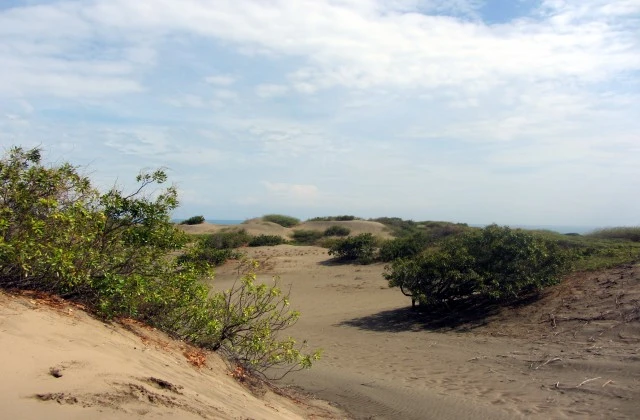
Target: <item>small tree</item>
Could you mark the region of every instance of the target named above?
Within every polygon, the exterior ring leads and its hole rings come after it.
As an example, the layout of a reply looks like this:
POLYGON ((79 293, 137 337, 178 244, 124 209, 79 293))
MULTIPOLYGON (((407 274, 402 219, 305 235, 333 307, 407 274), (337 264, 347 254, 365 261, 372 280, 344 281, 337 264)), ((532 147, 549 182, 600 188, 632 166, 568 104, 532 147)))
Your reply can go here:
POLYGON ((201 215, 197 215, 199 216, 193 216, 185 220, 180 223, 182 225, 194 225, 201 224, 205 222, 205 217, 201 215))

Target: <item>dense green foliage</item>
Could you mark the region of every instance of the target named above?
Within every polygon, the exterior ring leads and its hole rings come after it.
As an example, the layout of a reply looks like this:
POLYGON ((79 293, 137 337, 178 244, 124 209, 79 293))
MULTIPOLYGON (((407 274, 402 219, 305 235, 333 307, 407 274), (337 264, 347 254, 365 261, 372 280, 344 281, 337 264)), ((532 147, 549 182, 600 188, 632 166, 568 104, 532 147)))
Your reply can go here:
POLYGON ((389 262, 396 259, 413 257, 423 251, 432 241, 424 232, 417 232, 412 234, 386 241, 381 245, 379 253, 379 259, 382 261, 389 262))
POLYGON ((296 226, 300 224, 300 220, 294 217, 284 215, 276 214, 270 214, 268 215, 264 215, 261 220, 265 221, 272 222, 284 227, 292 227, 296 226))
POLYGON ((557 243, 527 232, 492 225, 483 229, 468 232, 440 242, 438 246, 429 248, 415 257, 395 260, 384 274, 390 285, 400 287, 404 293, 410 295, 426 306, 448 305, 456 301, 466 301, 474 299, 509 300, 556 283, 568 267, 568 253, 560 248, 557 243))
MULTIPOLYGON (((248 271, 232 289, 222 292, 212 291, 200 280, 211 275, 210 265, 197 260, 171 258, 172 251, 180 250, 186 243, 186 236, 170 223, 170 213, 178 204, 176 188, 170 187, 149 196, 142 195, 146 186, 166 182, 165 172, 159 171, 138 176, 139 188, 129 195, 115 188, 103 195, 92 187, 89 179, 80 175, 75 167, 68 164, 50 167, 41 164, 40 150, 13 148, 0 162, 0 287, 7 289, 30 289, 56 293, 83 303, 101 317, 129 316, 142 320, 177 337, 212 350, 223 349, 249 369, 262 369, 269 366, 281 366, 288 370, 308 367, 319 354, 305 354, 292 339, 278 340, 278 332, 294 323, 299 314, 289 309, 289 297, 276 285, 256 284, 254 274, 248 271)), ((212 244, 209 237, 193 247, 212 244)), ((225 238, 220 243, 236 243, 225 238)))
POLYGON ((627 240, 635 242, 640 242, 640 227, 636 226, 637 227, 622 227, 606 228, 597 230, 589 234, 588 236, 593 238, 604 239, 616 239, 627 240))
POLYGON ((252 236, 247 233, 245 229, 225 229, 215 233, 202 236, 201 239, 205 247, 220 249, 233 249, 245 246, 252 240, 252 236))
POLYGON ((194 225, 201 224, 205 222, 205 217, 201 215, 196 215, 198 216, 193 216, 179 223, 182 225, 194 225))
POLYGON ((264 246, 274 246, 286 243, 288 242, 282 237, 278 235, 268 235, 262 234, 257 236, 252 237, 247 246, 253 247, 264 246))
POLYGON ((368 264, 374 261, 377 243, 375 237, 370 233, 365 233, 354 236, 338 240, 329 250, 329 255, 335 255, 337 259, 344 261, 355 262, 363 264, 368 264))
POLYGON ((293 231, 292 236, 294 243, 298 245, 313 245, 324 236, 323 232, 315 230, 298 229, 293 231))
POLYGON ((393 235, 400 238, 414 235, 420 233, 424 234, 433 241, 445 237, 462 233, 470 229, 467 224, 436 221, 428 221, 416 222, 412 220, 405 220, 395 217, 382 217, 370 220, 386 225, 391 231, 393 235))
POLYGON ((344 226, 334 225, 327 228, 324 232, 324 236, 348 236, 351 232, 351 230, 344 226))
POLYGON ((316 221, 346 221, 361 220, 361 219, 355 216, 351 215, 341 215, 337 216, 333 216, 315 217, 307 220, 311 222, 316 221))

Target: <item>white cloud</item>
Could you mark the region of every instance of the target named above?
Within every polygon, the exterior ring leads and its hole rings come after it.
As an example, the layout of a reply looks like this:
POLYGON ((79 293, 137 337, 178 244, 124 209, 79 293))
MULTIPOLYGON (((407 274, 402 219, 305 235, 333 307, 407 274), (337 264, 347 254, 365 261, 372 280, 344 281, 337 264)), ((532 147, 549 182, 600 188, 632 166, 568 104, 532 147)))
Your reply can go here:
POLYGON ((210 84, 221 86, 228 86, 232 85, 236 82, 236 78, 230 75, 213 75, 205 78, 205 81, 210 84))
MULTIPOLYGON (((378 209, 393 211, 436 212, 446 219, 448 213, 463 221, 492 220, 492 215, 534 218, 541 217, 531 210, 554 205, 560 197, 570 197, 588 209, 590 191, 597 191, 607 203, 608 185, 637 198, 638 160, 640 92, 640 3, 636 0, 544 0, 530 14, 492 25, 483 20, 484 9, 493 5, 473 0, 180 0, 50 0, 45 3, 0 10, 0 114, 1 142, 52 142, 55 146, 76 145, 75 153, 99 153, 112 171, 157 164, 176 166, 178 175, 198 173, 190 189, 211 187, 201 179, 234 177, 229 192, 215 190, 223 202, 256 206, 288 202, 281 197, 316 199, 315 205, 336 206, 335 211, 378 209)), ((634 197, 617 220, 636 220, 640 201, 634 197)))
POLYGON ((255 89, 256 95, 262 98, 271 98, 285 95, 289 89, 286 85, 270 84, 260 84, 255 89))
POLYGON ((267 181, 263 181, 262 183, 269 193, 273 194, 279 198, 301 200, 306 202, 313 201, 318 198, 319 192, 318 187, 314 185, 304 184, 275 183, 267 181))

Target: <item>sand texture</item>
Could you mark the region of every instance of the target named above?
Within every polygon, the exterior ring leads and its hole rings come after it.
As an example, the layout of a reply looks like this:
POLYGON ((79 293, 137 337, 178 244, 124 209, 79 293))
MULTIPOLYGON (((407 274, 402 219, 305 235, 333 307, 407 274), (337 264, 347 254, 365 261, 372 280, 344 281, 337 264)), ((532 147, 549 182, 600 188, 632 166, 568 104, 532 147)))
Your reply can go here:
MULTIPOLYGON (((563 284, 549 290, 537 302, 484 313, 472 312, 442 317, 419 314, 410 309, 410 300, 395 289, 389 289, 382 275, 383 265, 336 265, 322 248, 283 245, 275 247, 250 248, 245 251, 255 258, 266 260, 264 278, 267 282, 273 274, 280 276, 282 285, 291 288, 291 304, 302 312, 302 317, 290 332, 293 336, 307 339, 311 346, 324 348, 324 357, 312 370, 290 375, 283 383, 300 387, 320 398, 335 402, 359 419, 441 419, 594 418, 607 419, 640 418, 640 266, 628 266, 597 273, 574 275, 563 284)), ((217 287, 226 287, 235 279, 234 262, 217 269, 217 287)))
POLYGON ((132 321, 124 324, 105 324, 89 316, 77 307, 51 298, 17 297, 0 293, 0 401, 0 418, 5 419, 162 419, 262 419, 345 418, 344 414, 324 402, 298 396, 293 399, 285 398, 266 389, 255 390, 256 395, 229 375, 227 366, 218 355, 201 353, 154 330, 132 321), (203 367, 197 367, 188 360, 198 364, 204 356, 207 364, 203 367))

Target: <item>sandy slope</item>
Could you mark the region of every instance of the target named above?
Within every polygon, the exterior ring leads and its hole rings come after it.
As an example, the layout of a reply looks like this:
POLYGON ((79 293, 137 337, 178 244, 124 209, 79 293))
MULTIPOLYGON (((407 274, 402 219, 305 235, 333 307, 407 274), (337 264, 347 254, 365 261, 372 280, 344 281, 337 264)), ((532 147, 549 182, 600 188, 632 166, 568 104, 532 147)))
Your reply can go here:
POLYGON ((105 324, 90 317, 76 307, 50 300, 10 296, 0 293, 0 396, 0 417, 4 419, 158 419, 226 419, 341 418, 345 417, 326 403, 314 400, 286 399, 269 391, 258 398, 227 374, 225 363, 215 354, 208 354, 206 367, 198 368, 188 362, 186 355, 198 355, 191 349, 151 329, 131 322, 127 325, 105 324))
MULTIPOLYGON (((640 267, 627 267, 600 273, 574 276, 563 285, 551 290, 538 302, 482 316, 470 313, 445 320, 417 314, 409 309, 409 299, 387 286, 381 275, 384 266, 334 265, 323 248, 283 246, 246 249, 251 256, 268 260, 269 271, 262 276, 266 281, 274 274, 280 275, 283 286, 291 285, 293 306, 301 310, 302 318, 291 330, 292 335, 307 339, 311 345, 325 349, 324 357, 313 370, 289 376, 286 381, 342 406, 358 418, 389 419, 412 419, 617 418, 640 418, 640 267)), ((235 276, 233 262, 218 269, 216 286, 227 287, 235 276)))

